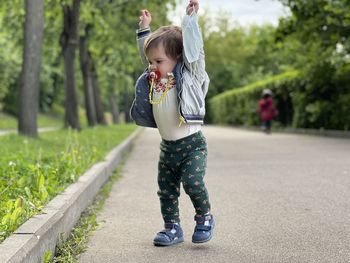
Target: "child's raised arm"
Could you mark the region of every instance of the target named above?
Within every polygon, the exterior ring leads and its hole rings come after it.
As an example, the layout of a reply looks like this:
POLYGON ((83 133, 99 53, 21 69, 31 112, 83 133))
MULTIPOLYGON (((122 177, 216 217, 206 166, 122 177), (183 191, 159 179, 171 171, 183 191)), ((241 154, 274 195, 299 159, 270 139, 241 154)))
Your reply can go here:
POLYGON ((140 11, 140 15, 139 20, 140 18, 139 27, 141 29, 147 28, 149 27, 152 20, 151 13, 147 10, 145 9, 140 11))
POLYGON ((194 10, 197 14, 198 13, 199 7, 199 1, 197 0, 190 0, 188 6, 186 8, 186 13, 187 15, 191 15, 194 10))
POLYGON ((148 65, 148 62, 145 56, 143 49, 143 47, 145 40, 150 33, 150 24, 152 19, 151 14, 148 10, 144 9, 145 10, 140 10, 139 23, 139 29, 136 31, 137 35, 137 41, 139 54, 141 58, 143 65, 148 65))
POLYGON ((198 24, 197 17, 197 13, 199 9, 199 0, 190 0, 186 8, 186 14, 184 18, 182 23, 183 41, 184 48, 183 52, 183 56, 185 64, 192 74, 194 73, 195 77, 202 79, 205 74, 205 59, 203 45, 203 41, 200 29, 198 24))

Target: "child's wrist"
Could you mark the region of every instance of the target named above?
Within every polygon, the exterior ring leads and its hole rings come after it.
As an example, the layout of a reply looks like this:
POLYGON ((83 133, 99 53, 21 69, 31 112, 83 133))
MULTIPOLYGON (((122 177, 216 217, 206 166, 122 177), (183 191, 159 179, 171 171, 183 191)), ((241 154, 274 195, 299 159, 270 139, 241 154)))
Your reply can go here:
POLYGON ((140 28, 136 30, 136 32, 137 34, 149 31, 151 30, 150 27, 141 28, 140 26, 140 28))
POLYGON ((145 29, 151 27, 149 26, 151 25, 147 24, 142 25, 142 23, 139 27, 139 29, 145 29))

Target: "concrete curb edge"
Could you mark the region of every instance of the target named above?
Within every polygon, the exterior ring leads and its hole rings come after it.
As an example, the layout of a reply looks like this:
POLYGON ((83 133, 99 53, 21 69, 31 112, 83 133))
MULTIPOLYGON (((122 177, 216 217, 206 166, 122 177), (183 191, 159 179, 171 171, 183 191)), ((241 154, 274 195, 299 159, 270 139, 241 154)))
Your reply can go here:
POLYGON ((123 159, 123 157, 131 148, 134 141, 143 129, 139 128, 115 148, 109 152, 103 161, 96 163, 80 177, 76 182, 69 186, 61 193, 51 200, 45 207, 42 214, 36 215, 31 218, 22 225, 11 235, 0 244, 0 262, 7 263, 31 262, 35 263, 39 262, 43 262, 44 255, 48 250, 54 253, 61 233, 65 239, 79 219, 81 214, 92 202, 99 190, 106 182, 123 159))

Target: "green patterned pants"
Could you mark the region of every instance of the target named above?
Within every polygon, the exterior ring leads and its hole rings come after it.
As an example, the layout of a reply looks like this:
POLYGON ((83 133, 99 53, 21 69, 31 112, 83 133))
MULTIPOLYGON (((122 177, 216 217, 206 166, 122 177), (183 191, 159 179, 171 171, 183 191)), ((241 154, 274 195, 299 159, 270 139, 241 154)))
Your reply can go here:
POLYGON ((158 184, 159 186, 158 195, 160 199, 161 211, 164 221, 175 223, 180 222, 179 215, 178 198, 180 195, 180 185, 181 181, 185 191, 190 197, 195 210, 196 214, 203 215, 210 211, 210 206, 208 193, 203 180, 206 171, 207 149, 206 141, 201 131, 187 137, 174 141, 170 141, 162 140, 160 146, 161 152, 158 167, 158 184))

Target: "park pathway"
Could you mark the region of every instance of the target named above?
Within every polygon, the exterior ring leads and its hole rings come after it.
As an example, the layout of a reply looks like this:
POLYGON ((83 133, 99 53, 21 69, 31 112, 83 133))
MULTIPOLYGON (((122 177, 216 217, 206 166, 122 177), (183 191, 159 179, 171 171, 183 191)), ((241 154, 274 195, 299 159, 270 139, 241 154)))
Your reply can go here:
MULTIPOLYGON (((18 133, 17 129, 0 129, 0 136, 2 136, 10 134, 16 134, 18 133)), ((44 127, 42 128, 38 128, 38 131, 41 132, 47 132, 56 130, 60 129, 57 127, 44 127)))
POLYGON ((88 250, 78 258, 81 263, 94 262, 98 263, 119 262, 125 263, 162 262, 170 263, 191 262, 209 263, 292 262, 350 262, 350 139, 345 139, 275 133, 271 135, 266 135, 256 131, 248 131, 230 128, 207 126, 202 129, 207 139, 209 150, 208 166, 206 182, 210 194, 213 211, 217 222, 215 235, 209 243, 199 245, 190 243, 194 225, 193 212, 190 201, 182 189, 180 201, 180 211, 186 242, 170 247, 154 247, 152 241, 155 233, 162 229, 162 224, 156 192, 157 164, 160 140, 156 129, 145 129, 139 137, 123 168, 123 177, 115 184, 102 212, 98 217, 100 226, 89 239, 88 250))

